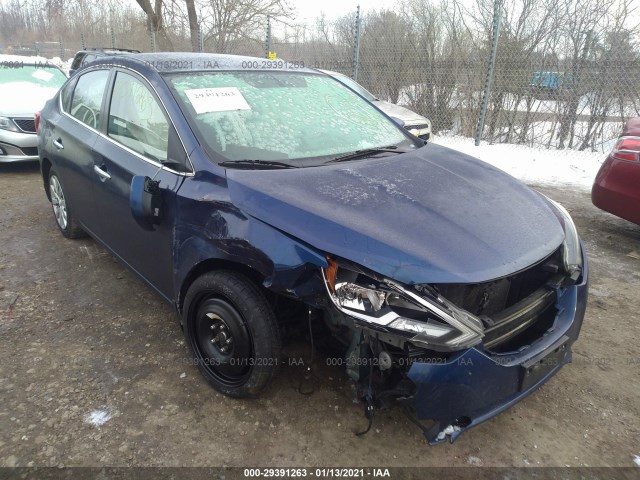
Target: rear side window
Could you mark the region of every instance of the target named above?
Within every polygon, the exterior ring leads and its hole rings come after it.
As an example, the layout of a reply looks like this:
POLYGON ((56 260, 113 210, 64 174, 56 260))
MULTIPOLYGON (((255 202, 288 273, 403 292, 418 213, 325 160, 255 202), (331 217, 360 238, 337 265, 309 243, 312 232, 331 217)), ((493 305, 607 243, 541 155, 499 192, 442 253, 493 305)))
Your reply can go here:
POLYGON ((75 81, 71 80, 62 88, 61 95, 61 102, 63 111, 69 113, 70 109, 70 102, 73 91, 75 85, 75 81))
POLYGON ((84 74, 79 77, 74 90, 69 113, 74 117, 83 123, 97 130, 100 121, 100 113, 102 101, 109 74, 109 70, 96 70, 84 74))
POLYGON ((126 73, 118 72, 114 84, 108 119, 108 136, 134 151, 156 162, 165 162, 167 158, 169 130, 169 124, 158 102, 149 90, 141 81, 126 73))

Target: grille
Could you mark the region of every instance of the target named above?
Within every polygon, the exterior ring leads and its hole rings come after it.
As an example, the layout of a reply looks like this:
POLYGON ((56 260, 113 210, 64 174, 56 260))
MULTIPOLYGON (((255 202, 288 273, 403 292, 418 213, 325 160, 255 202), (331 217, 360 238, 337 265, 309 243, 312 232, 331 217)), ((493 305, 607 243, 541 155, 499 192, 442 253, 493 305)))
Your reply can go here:
POLYGON ((16 125, 24 132, 31 133, 36 133, 35 124, 35 120, 33 119, 26 119, 14 118, 13 120, 16 125))
POLYGON ((518 340, 524 345, 533 340, 533 336, 542 335, 551 325, 550 321, 555 317, 555 308, 556 294, 547 285, 561 283, 566 276, 561 272, 562 261, 559 248, 554 254, 530 268, 509 277, 479 284, 446 284, 434 285, 443 296, 456 305, 484 320, 486 326, 485 335, 485 346, 495 351, 518 346, 518 340))
POLYGON ((528 297, 491 318, 493 325, 485 330, 484 346, 490 349, 500 346, 499 351, 506 351, 520 347, 518 339, 525 343, 529 343, 547 330, 552 324, 547 322, 553 319, 557 311, 555 307, 556 297, 556 291, 549 289, 541 288, 528 297))
POLYGON ((36 147, 21 147, 21 149, 26 156, 37 156, 38 154, 38 148, 36 147))

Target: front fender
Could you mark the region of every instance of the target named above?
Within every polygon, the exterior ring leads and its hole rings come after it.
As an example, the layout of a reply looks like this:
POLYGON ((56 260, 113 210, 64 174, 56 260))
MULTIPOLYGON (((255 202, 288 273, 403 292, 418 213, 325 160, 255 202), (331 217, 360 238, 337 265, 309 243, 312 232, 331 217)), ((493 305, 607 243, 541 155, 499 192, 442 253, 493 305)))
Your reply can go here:
POLYGON ((180 190, 178 210, 182 216, 176 224, 174 244, 175 269, 174 273, 176 292, 183 292, 185 283, 191 279, 191 274, 203 262, 219 260, 247 267, 259 274, 265 287, 279 293, 299 298, 315 304, 314 298, 324 293, 318 267, 327 267, 327 262, 322 252, 243 212, 230 202, 221 183, 226 181, 218 177, 217 181, 209 184, 209 188, 203 187, 197 179, 188 179, 180 190), (209 190, 205 195, 197 195, 202 190, 209 190))

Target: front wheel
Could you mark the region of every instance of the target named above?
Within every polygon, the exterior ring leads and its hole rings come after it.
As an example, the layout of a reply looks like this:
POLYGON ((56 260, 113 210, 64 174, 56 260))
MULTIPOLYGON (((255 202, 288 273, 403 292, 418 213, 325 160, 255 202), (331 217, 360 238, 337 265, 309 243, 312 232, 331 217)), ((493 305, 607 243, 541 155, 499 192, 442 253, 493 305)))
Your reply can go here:
POLYGON ((183 312, 184 331, 187 343, 200 371, 209 383, 220 392, 233 397, 255 396, 263 390, 275 373, 280 359, 281 341, 277 322, 273 311, 260 289, 244 275, 230 271, 214 271, 203 275, 194 281, 186 294, 183 312))

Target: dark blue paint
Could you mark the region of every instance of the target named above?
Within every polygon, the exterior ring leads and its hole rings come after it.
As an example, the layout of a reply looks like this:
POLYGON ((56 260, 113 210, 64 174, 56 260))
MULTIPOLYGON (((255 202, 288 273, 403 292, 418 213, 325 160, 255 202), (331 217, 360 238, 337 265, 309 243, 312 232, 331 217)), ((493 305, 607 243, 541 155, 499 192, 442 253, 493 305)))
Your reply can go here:
POLYGON ((565 335, 569 338, 567 345, 571 346, 578 337, 585 313, 588 290, 588 259, 583 255, 584 269, 581 283, 561 290, 556 306, 558 311, 553 327, 547 334, 522 351, 496 355, 485 351, 480 347, 461 352, 446 363, 439 364, 413 363, 408 375, 417 387, 417 393, 406 402, 415 410, 416 417, 421 420, 433 419, 438 427, 431 431, 427 439, 431 444, 444 442, 447 438, 438 440, 436 434, 461 417, 469 418, 471 423, 449 437, 452 442, 465 430, 492 418, 532 393, 559 371, 564 364, 571 362, 571 351, 568 347, 563 358, 545 377, 527 389, 519 390, 522 364, 532 358, 551 351, 551 347, 565 335))
POLYGON ((327 265, 325 257, 313 248, 249 215, 231 201, 225 176, 202 172, 196 176, 187 178, 180 190, 177 207, 181 215, 181 220, 175 227, 175 284, 178 292, 191 271, 200 263, 209 259, 217 259, 245 265, 259 274, 266 286, 280 293, 288 292, 294 296, 300 277, 310 269, 317 273, 319 268, 327 265))
MULTIPOLYGON (((478 283, 517 272, 554 252, 564 239, 562 225, 545 200, 512 177, 476 159, 443 147, 429 145, 410 153, 310 168, 279 170, 224 170, 205 154, 156 67, 169 60, 193 61, 195 68, 204 68, 207 61, 216 60, 216 69, 239 69, 246 58, 192 54, 148 55, 103 58, 85 68, 107 64, 138 72, 152 85, 174 123, 184 149, 194 170, 190 177, 160 169, 105 138, 106 124, 99 125, 100 135, 59 112, 58 97, 48 102, 42 113, 40 140, 41 161, 50 162, 59 174, 78 222, 176 307, 178 313, 188 284, 200 265, 240 265, 274 292, 298 298, 311 305, 322 305, 327 300, 319 268, 327 266, 325 254, 342 257, 401 283, 478 283), (138 224, 131 213, 130 192, 132 178, 137 175, 159 179, 163 197, 163 222, 152 231, 138 224), (99 165, 111 174, 111 181, 101 181, 92 170, 99 165), (51 142, 62 137, 66 149, 57 152, 51 142)), ((577 338, 586 305, 587 275, 585 258, 584 284, 567 288, 557 302, 560 309, 553 332, 522 352, 508 366, 500 364, 480 348, 469 349, 445 365, 415 363, 408 374, 417 386, 417 394, 408 401, 415 409, 419 418, 434 418, 443 428, 462 415, 472 419, 471 427, 493 416, 536 389, 518 391, 519 364, 546 350, 558 336, 568 335, 572 342, 577 338), (474 364, 459 365, 462 357, 474 364)), ((101 118, 106 118, 106 99, 101 118)))
POLYGON ((137 175, 132 178, 130 189, 130 204, 132 215, 139 226, 146 230, 153 230, 148 218, 148 213, 145 208, 145 190, 144 188, 146 177, 137 175))
POLYGON ((350 260, 378 273, 404 283, 473 283, 504 276, 527 267, 556 250, 564 238, 563 228, 549 206, 539 195, 505 173, 483 162, 450 149, 430 144, 413 152, 388 157, 313 168, 265 171, 231 170, 227 173, 231 200, 247 213, 319 249, 350 260))

